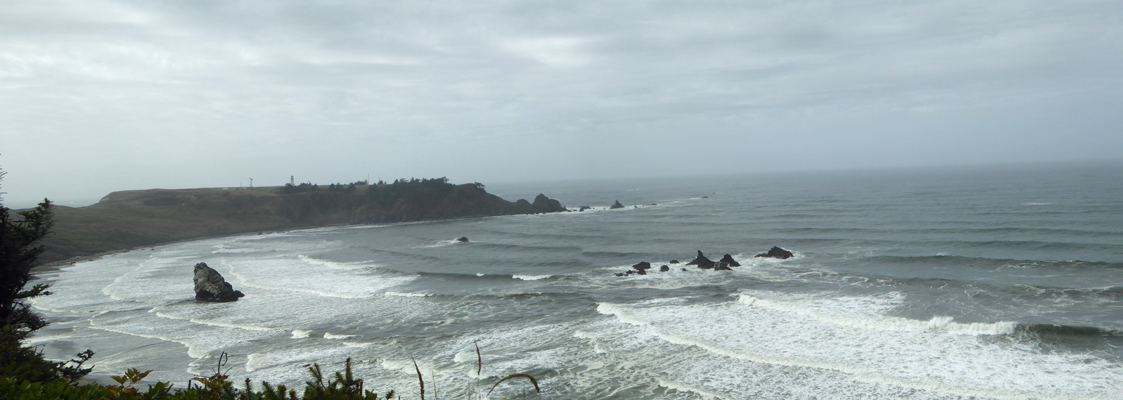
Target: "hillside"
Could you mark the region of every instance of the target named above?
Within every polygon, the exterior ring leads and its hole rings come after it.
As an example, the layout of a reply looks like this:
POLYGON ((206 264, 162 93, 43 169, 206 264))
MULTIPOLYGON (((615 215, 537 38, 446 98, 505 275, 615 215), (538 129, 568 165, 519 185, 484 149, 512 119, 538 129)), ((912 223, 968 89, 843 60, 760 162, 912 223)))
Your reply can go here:
POLYGON ((540 195, 532 203, 525 200, 510 202, 488 193, 478 184, 453 185, 442 179, 398 181, 391 184, 334 186, 329 187, 304 184, 297 186, 248 188, 159 189, 113 192, 92 206, 77 208, 56 206, 53 234, 43 241, 48 250, 39 261, 50 262, 110 251, 213 236, 347 224, 382 223, 566 211, 560 203, 540 195))

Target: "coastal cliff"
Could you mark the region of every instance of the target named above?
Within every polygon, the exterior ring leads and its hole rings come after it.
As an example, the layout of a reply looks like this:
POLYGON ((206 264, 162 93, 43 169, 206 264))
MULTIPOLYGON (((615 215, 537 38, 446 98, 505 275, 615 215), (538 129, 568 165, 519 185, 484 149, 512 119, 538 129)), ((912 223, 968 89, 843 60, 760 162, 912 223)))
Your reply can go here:
POLYGON ((54 233, 43 241, 48 250, 39 258, 44 263, 105 252, 213 236, 350 224, 385 223, 566 211, 559 202, 541 195, 532 203, 525 200, 510 202, 486 192, 481 184, 454 185, 441 178, 421 180, 400 180, 390 184, 320 186, 308 184, 253 188, 157 189, 111 193, 94 205, 78 208, 55 206, 54 233))

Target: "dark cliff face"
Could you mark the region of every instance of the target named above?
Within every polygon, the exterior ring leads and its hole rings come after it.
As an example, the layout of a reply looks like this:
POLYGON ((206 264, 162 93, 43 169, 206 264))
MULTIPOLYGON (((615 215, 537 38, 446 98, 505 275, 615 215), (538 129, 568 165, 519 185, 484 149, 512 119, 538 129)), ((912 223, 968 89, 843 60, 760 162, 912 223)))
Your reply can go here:
POLYGON ((112 193, 93 206, 81 208, 57 207, 54 234, 44 241, 48 251, 40 259, 47 262, 111 251, 211 236, 345 224, 386 223, 566 211, 559 202, 540 194, 533 203, 523 200, 510 202, 488 193, 476 184, 453 185, 441 180, 426 180, 380 185, 363 185, 353 190, 329 190, 325 186, 289 194, 282 188, 149 190, 112 193))

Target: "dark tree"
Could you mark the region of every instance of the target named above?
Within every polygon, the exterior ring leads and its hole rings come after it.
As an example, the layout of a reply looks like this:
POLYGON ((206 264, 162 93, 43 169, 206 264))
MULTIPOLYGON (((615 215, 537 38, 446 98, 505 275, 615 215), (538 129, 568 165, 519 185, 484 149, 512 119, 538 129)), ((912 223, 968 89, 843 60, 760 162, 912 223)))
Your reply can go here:
MULTIPOLYGON (((24 300, 48 294, 48 284, 37 284, 26 290, 23 289, 32 278, 31 271, 38 258, 46 249, 38 242, 49 233, 53 222, 50 201, 45 199, 36 208, 18 213, 21 218, 13 218, 8 208, 0 204, 0 326, 10 326, 20 339, 48 324, 40 315, 33 312, 24 300)), ((4 175, 0 171, 0 179, 4 175)))

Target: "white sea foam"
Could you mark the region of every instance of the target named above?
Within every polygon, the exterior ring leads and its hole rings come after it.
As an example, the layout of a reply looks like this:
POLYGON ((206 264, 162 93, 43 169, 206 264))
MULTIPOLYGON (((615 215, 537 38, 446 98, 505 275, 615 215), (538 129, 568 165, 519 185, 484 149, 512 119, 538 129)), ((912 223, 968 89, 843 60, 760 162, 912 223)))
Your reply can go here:
POLYGON ((326 267, 331 269, 340 270, 359 270, 374 267, 378 265, 365 262, 356 262, 352 263, 338 262, 314 258, 298 253, 297 258, 309 264, 326 267))
POLYGON ((310 331, 304 330, 295 329, 291 331, 291 337, 294 339, 304 338, 308 338, 310 334, 310 331))
POLYGON ((432 296, 432 294, 426 293, 404 293, 388 291, 384 293, 385 296, 402 297, 425 297, 432 296))
POLYGON ((530 281, 546 279, 551 277, 553 275, 513 275, 512 278, 521 280, 530 281))
POLYGON ((356 337, 356 335, 338 334, 333 334, 329 332, 325 332, 323 338, 325 339, 338 340, 351 338, 356 337))
POLYGON ((650 335, 669 345, 694 346, 715 357, 792 368, 807 368, 840 371, 851 379, 875 385, 885 384, 959 396, 1066 399, 1078 397, 1107 398, 1123 389, 1123 370, 1120 366, 1092 356, 1060 353, 1043 353, 1014 341, 979 341, 979 335, 999 335, 1013 331, 1013 323, 975 324, 958 324, 945 316, 922 322, 880 315, 897 301, 896 295, 833 298, 763 293, 741 296, 738 301, 710 304, 676 305, 672 303, 656 305, 599 303, 596 311, 612 316, 619 322, 639 328, 634 335, 650 335))
POLYGON ((166 312, 157 311, 154 309, 148 311, 162 318, 174 319, 183 321, 187 321, 192 323, 217 327, 229 328, 246 330, 267 332, 276 331, 276 329, 267 327, 241 324, 218 321, 195 318, 189 318, 166 312))
POLYGON ((892 331, 939 332, 964 335, 1003 335, 1013 333, 1017 325, 1015 322, 977 323, 968 323, 964 324, 953 322, 953 316, 934 316, 930 321, 922 321, 884 316, 880 314, 894 307, 902 299, 900 293, 894 292, 880 297, 862 297, 840 298, 798 302, 763 299, 744 294, 739 295, 739 302, 749 306, 765 308, 812 318, 818 322, 854 328, 884 331, 892 331))
POLYGON ((696 394, 701 397, 707 399, 720 399, 724 398, 720 394, 711 392, 700 388, 673 381, 663 378, 657 378, 658 385, 666 388, 684 392, 688 392, 696 394))
POLYGON ((223 265, 228 269, 230 276, 238 280, 242 286, 265 290, 280 290, 304 293, 328 297, 357 299, 372 297, 385 290, 414 280, 415 276, 393 276, 365 270, 366 266, 353 265, 323 261, 309 261, 309 257, 293 259, 279 257, 224 261, 223 265))
POLYGON ((457 240, 453 239, 451 240, 445 240, 432 243, 424 245, 417 246, 417 248, 437 248, 444 247, 452 245, 459 243, 457 240))

